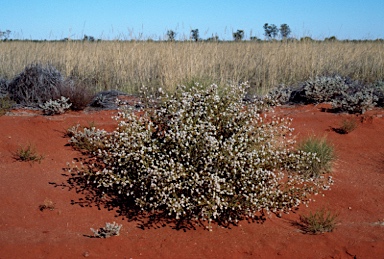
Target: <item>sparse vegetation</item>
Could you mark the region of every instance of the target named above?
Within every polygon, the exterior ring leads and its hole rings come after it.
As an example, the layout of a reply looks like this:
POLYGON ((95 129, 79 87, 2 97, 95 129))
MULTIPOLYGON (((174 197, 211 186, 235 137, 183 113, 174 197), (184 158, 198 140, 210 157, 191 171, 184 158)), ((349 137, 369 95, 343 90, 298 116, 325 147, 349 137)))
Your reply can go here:
POLYGON ((114 236, 118 236, 122 227, 121 223, 120 225, 114 222, 113 223, 109 223, 107 222, 104 228, 102 228, 95 230, 92 227, 91 230, 94 234, 94 237, 99 238, 106 238, 114 236))
POLYGON ((38 162, 40 163, 43 158, 44 160, 44 156, 37 153, 34 147, 30 144, 29 143, 26 147, 20 146, 14 155, 15 159, 22 161, 31 162, 38 162))
POLYGON ((349 119, 344 118, 341 123, 341 126, 335 130, 341 134, 347 134, 353 131, 358 127, 358 123, 356 119, 352 118, 347 118, 349 119))
POLYGON ((43 204, 39 205, 39 210, 41 211, 48 210, 46 209, 53 211, 55 208, 55 203, 51 200, 47 198, 48 199, 45 199, 43 204))
POLYGON ((319 234, 327 232, 332 232, 335 228, 337 221, 337 219, 338 215, 324 208, 318 210, 314 213, 310 212, 309 215, 305 215, 300 217, 301 221, 299 224, 304 232, 306 233, 315 234, 319 234))

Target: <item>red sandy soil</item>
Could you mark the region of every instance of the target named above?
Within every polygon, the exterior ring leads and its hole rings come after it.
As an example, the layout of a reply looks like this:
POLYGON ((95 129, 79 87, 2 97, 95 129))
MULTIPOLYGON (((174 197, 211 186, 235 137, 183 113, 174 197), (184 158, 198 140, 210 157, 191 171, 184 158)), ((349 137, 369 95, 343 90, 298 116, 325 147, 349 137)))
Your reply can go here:
POLYGON ((356 116, 352 115, 322 112, 320 106, 304 106, 279 108, 275 113, 293 118, 293 126, 298 139, 311 135, 326 136, 335 146, 337 157, 333 167, 333 177, 335 182, 331 190, 325 192, 325 196, 318 195, 315 202, 311 202, 308 207, 302 206, 295 212, 278 218, 274 215, 267 216, 264 222, 253 222, 241 221, 238 225, 227 228, 213 225, 213 232, 208 231, 201 227, 177 230, 173 224, 156 224, 143 229, 140 220, 130 220, 118 213, 117 208, 109 209, 90 203, 85 194, 67 187, 68 172, 64 171, 65 165, 82 155, 67 145, 69 139, 64 137, 65 130, 78 123, 86 126, 93 122, 99 128, 112 130, 117 123, 110 118, 116 111, 88 112, 73 112, 56 116, 43 116, 37 112, 21 110, 12 112, 0 119, 0 258, 154 258, 384 258, 384 110, 373 110, 362 116, 356 117, 359 121, 359 128, 348 134, 339 134, 332 129, 339 127, 343 118, 356 116), (324 207, 339 214, 337 227, 333 232, 317 235, 304 234, 295 223, 299 222, 300 216, 324 207), (39 163, 19 162, 12 156, 19 147, 29 145, 35 146, 38 153, 46 157, 39 163), (91 238, 93 234, 90 228, 98 229, 113 221, 123 225, 120 235, 105 239, 91 238), (40 210, 46 199, 54 202, 54 210, 40 210))

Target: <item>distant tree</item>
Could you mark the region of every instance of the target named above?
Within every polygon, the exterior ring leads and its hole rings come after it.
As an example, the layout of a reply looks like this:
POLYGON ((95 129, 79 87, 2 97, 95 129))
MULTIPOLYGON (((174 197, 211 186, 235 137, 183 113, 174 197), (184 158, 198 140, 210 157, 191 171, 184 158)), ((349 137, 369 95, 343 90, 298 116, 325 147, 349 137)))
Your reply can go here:
POLYGON ((4 37, 4 40, 8 40, 9 37, 11 32, 10 30, 5 30, 7 31, 0 31, 0 39, 3 39, 4 37))
POLYGON ((268 39, 272 39, 276 38, 277 34, 278 36, 279 30, 276 25, 272 24, 270 25, 267 23, 265 23, 263 27, 265 32, 264 34, 268 39))
POLYGON ((85 36, 83 37, 82 41, 86 41, 93 42, 95 41, 95 38, 92 36, 83 35, 85 36))
POLYGON ((244 31, 242 30, 237 30, 237 31, 233 33, 234 42, 235 41, 241 41, 243 39, 244 35, 244 31))
POLYGON ((193 29, 195 30, 191 30, 191 39, 197 42, 199 39, 199 30, 197 29, 193 29))
POLYGON ((291 31, 290 27, 286 24, 281 24, 280 27, 279 31, 280 31, 281 38, 283 39, 287 39, 291 32, 291 31))
POLYGON ((167 40, 170 41, 174 41, 176 36, 176 32, 175 32, 172 30, 168 30, 167 33, 167 40))
POLYGON ((253 36, 249 38, 251 39, 249 40, 254 41, 258 41, 258 42, 262 40, 258 38, 259 37, 253 36))
POLYGON ((337 41, 337 38, 334 36, 330 36, 332 37, 326 38, 325 37, 324 41, 332 42, 337 41))

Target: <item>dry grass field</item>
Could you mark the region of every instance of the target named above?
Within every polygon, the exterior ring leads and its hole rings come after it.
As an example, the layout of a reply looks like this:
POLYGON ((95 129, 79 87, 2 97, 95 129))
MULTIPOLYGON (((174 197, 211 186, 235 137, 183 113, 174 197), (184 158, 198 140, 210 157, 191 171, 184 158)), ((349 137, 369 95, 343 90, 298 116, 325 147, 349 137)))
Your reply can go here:
POLYGON ((265 92, 272 87, 282 84, 291 85, 308 79, 317 75, 337 74, 368 82, 384 79, 384 45, 381 41, 359 42, 318 42, 314 41, 298 42, 184 42, 105 41, 95 42, 70 41, 64 42, 48 42, 13 41, 8 42, 0 42, 0 77, 10 79, 22 71, 26 65, 37 62, 52 64, 66 76, 74 76, 78 78, 91 80, 96 87, 96 91, 107 89, 119 89, 133 94, 143 85, 153 88, 161 87, 166 90, 171 91, 179 84, 189 84, 193 82, 225 84, 229 82, 250 81, 253 92, 265 92))

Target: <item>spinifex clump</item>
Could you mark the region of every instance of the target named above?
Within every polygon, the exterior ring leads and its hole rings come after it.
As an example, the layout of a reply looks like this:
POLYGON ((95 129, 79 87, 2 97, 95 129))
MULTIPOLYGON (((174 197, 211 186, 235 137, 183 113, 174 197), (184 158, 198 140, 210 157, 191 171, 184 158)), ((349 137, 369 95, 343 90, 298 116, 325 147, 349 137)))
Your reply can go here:
MULTIPOLYGON (((260 100, 250 103, 243 103, 246 85, 229 86, 220 94, 216 85, 203 88, 198 85, 187 91, 182 87, 173 95, 160 94, 159 98, 153 99, 145 96, 144 107, 138 114, 123 106, 116 119, 120 122, 117 129, 110 133, 100 130, 87 137, 93 148, 91 152, 95 160, 88 168, 77 168, 89 182, 94 184, 106 194, 129 197, 139 209, 149 212, 162 212, 177 219, 200 219, 215 220, 219 222, 234 222, 245 217, 254 217, 259 212, 286 212, 303 202, 307 202, 309 194, 317 192, 322 188, 329 186, 331 179, 306 173, 311 164, 320 159, 314 154, 294 150, 289 119, 269 118, 263 113, 267 102, 260 100)), ((80 131, 73 135, 72 141, 76 142, 84 138, 84 134, 80 131)))

